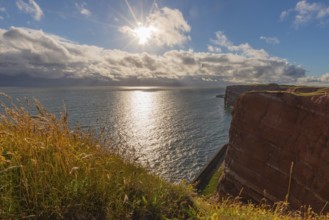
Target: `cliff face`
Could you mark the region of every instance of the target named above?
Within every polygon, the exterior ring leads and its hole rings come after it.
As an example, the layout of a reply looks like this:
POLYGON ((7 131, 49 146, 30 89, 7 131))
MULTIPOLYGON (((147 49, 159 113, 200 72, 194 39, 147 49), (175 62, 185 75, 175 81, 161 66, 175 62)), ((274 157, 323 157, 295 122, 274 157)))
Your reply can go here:
POLYGON ((313 209, 318 212, 322 211, 329 212, 329 197, 329 89, 324 89, 314 92, 315 88, 291 88, 289 92, 251 92, 242 94, 235 103, 229 136, 230 135, 228 150, 225 160, 225 168, 224 175, 218 186, 219 195, 229 194, 242 197, 259 202, 264 198, 271 202, 284 201, 288 193, 288 200, 292 208, 298 209, 303 205, 311 205, 313 209))

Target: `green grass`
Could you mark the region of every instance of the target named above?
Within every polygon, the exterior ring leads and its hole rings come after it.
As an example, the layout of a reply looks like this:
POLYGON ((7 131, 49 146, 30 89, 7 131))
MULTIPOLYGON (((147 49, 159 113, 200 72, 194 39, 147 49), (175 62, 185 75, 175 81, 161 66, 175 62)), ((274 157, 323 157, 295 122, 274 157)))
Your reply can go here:
POLYGON ((280 87, 288 89, 286 90, 280 91, 270 90, 266 90, 248 91, 248 93, 258 93, 262 92, 267 93, 274 93, 272 94, 278 93, 282 93, 292 94, 298 96, 308 97, 324 95, 329 95, 329 88, 323 87, 318 87, 300 86, 280 86, 280 87), (302 90, 304 89, 302 88, 314 89, 314 91, 307 92, 303 91, 298 91, 299 89, 302 90), (287 90, 290 89, 292 90, 292 91, 287 90), (295 90, 297 91, 293 91, 294 90, 295 90))
MULTIPOLYGON (((269 207, 242 204, 237 200, 228 200, 217 202, 205 198, 196 194, 189 184, 173 185, 154 175, 150 174, 143 168, 121 157, 114 151, 115 147, 98 140, 92 132, 86 133, 77 128, 72 131, 67 125, 67 116, 64 112, 59 118, 46 111, 42 105, 36 101, 30 105, 36 108, 37 115, 31 115, 26 109, 30 104, 27 99, 23 104, 14 105, 9 97, 2 96, 1 106, 5 111, 0 117, 0 219, 303 219, 301 217, 325 219, 327 216, 317 216, 311 212, 302 214, 297 212, 286 212, 285 206, 269 207)), ((212 188, 209 192, 216 186, 217 175, 211 182, 212 188)))
POLYGON ((218 181, 223 174, 224 168, 223 164, 222 166, 221 166, 217 169, 211 177, 209 181, 205 187, 200 193, 202 195, 207 196, 205 197, 210 197, 214 195, 216 193, 218 181))
POLYGON ((327 95, 329 94, 329 89, 327 88, 318 88, 316 91, 312 92, 298 92, 292 93, 298 96, 312 96, 327 95))

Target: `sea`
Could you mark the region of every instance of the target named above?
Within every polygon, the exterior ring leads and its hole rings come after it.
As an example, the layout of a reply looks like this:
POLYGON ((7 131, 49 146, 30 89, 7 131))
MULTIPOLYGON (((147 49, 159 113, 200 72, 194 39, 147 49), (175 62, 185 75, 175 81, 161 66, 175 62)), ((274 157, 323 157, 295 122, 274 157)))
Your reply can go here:
POLYGON ((184 180, 189 181, 193 180, 208 162, 221 148, 228 140, 228 131, 231 119, 231 113, 224 108, 224 100, 215 96, 224 94, 226 88, 178 88, 156 87, 98 87, 67 87, 45 88, 9 87, 0 87, 0 91, 9 95, 14 99, 22 99, 26 97, 31 99, 36 98, 50 111, 58 115, 66 109, 69 119, 69 124, 72 129, 77 126, 87 131, 92 129, 98 135, 105 137, 112 149, 117 148, 118 152, 125 154, 154 173, 169 181, 176 183, 184 180))

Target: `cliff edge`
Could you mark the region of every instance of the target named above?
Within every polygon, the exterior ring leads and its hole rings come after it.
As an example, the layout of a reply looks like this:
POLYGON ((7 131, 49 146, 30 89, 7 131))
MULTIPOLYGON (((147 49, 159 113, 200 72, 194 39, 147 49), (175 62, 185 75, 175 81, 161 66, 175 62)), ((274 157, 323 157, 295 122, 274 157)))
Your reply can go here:
POLYGON ((227 85, 224 100, 225 98, 225 107, 233 107, 235 103, 235 102, 239 96, 240 95, 246 92, 255 91, 280 91, 301 92, 312 92, 316 91, 320 88, 318 87, 312 87, 298 86, 284 85, 280 85, 272 83, 273 84, 264 84, 244 85, 234 85, 228 86, 227 85))
POLYGON ((218 190, 220 196, 227 195, 238 196, 259 202, 264 198, 270 202, 283 201, 287 199, 293 209, 298 209, 304 205, 309 205, 317 212, 329 212, 328 202, 329 196, 329 89, 292 87, 285 91, 249 92, 241 94, 235 103, 229 135, 229 143, 225 161, 225 169, 223 178, 219 181, 218 190))

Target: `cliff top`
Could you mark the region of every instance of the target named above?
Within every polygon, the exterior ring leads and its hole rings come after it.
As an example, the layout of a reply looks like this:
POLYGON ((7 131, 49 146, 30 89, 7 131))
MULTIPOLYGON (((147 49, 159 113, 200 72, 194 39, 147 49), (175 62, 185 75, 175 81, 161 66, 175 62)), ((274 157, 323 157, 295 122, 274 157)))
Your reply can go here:
POLYGON ((329 93, 329 88, 320 87, 302 86, 287 85, 269 84, 255 84, 251 85, 237 85, 227 86, 225 94, 225 107, 233 107, 235 102, 239 95, 240 95, 247 92, 255 92, 284 93, 289 93, 300 96, 314 96, 323 95, 329 93))

